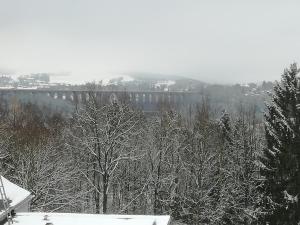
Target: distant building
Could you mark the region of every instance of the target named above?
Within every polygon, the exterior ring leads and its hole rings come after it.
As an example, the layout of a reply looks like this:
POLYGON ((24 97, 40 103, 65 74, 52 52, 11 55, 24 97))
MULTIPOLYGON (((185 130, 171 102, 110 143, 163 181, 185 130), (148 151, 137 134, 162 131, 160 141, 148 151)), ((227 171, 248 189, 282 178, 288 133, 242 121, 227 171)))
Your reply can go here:
POLYGON ((50 75, 46 73, 38 73, 36 74, 32 74, 18 77, 18 85, 24 87, 35 87, 48 86, 48 85, 50 81, 50 75))

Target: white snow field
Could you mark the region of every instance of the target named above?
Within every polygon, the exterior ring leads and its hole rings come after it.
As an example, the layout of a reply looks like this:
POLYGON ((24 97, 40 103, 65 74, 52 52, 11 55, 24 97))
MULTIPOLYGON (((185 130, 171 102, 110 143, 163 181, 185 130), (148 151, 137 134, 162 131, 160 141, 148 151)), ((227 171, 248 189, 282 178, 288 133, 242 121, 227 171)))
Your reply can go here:
POLYGON ((17 213, 13 220, 14 224, 23 225, 168 225, 170 220, 170 216, 155 216, 133 215, 111 215, 89 214, 84 214, 62 213, 45 213, 37 212, 35 213, 17 213))

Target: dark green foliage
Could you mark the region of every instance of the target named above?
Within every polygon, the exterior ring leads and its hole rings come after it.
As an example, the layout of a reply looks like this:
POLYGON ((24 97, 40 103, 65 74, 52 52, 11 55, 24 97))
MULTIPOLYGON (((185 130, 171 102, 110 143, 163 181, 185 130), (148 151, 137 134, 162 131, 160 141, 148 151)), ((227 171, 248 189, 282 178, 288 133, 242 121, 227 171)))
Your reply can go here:
POLYGON ((267 144, 261 162, 262 162, 261 175, 265 179, 260 190, 264 197, 261 204, 264 213, 263 220, 271 225, 276 224, 297 224, 300 219, 300 208, 297 201, 300 190, 300 147, 299 143, 300 139, 300 111, 299 107, 300 101, 299 95, 300 87, 300 83, 298 75, 299 71, 296 64, 292 64, 290 69, 285 70, 282 76, 281 82, 274 87, 274 93, 271 97, 271 104, 267 105, 267 114, 265 115, 266 135, 267 144))

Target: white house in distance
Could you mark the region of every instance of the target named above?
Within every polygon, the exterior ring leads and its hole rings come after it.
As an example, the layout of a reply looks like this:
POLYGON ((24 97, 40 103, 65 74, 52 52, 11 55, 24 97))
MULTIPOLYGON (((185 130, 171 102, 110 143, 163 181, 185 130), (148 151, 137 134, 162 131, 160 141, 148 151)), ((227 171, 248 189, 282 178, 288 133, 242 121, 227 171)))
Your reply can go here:
MULTIPOLYGON (((91 214, 60 213, 33 212, 29 212, 30 206, 30 202, 32 198, 30 192, 14 184, 6 179, 7 178, 2 177, 3 184, 6 194, 6 195, 10 202, 10 210, 14 210, 15 214, 13 217, 13 224, 24 225, 169 225, 170 221, 170 216, 130 215, 113 215, 91 214)), ((6 215, 3 207, 0 202, 0 224, 9 224, 6 222, 6 215)))

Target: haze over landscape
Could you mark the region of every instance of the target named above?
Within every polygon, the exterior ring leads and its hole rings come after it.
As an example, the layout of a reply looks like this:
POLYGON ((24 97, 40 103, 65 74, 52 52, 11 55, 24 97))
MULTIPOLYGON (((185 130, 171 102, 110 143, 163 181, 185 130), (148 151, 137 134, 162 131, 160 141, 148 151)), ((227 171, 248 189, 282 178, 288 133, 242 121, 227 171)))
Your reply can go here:
POLYGON ((300 59, 300 33, 298 28, 300 1, 208 1, 190 0, 186 1, 174 0, 158 0, 146 1, 142 0, 112 1, 55 0, 49 1, 32 0, 22 1, 12 0, 8 1, 0 0, 0 72, 20 75, 31 73, 44 72, 65 75, 55 78, 74 83, 81 83, 92 80, 101 80, 108 77, 119 75, 129 75, 133 73, 148 73, 184 76, 214 83, 256 82, 264 80, 273 80, 278 79, 284 68, 300 59))
POLYGON ((0 225, 60 224, 113 225, 300 225, 300 66, 300 0, 254 0, 250 1, 226 0, 8 0, 0 0, 0 225))

